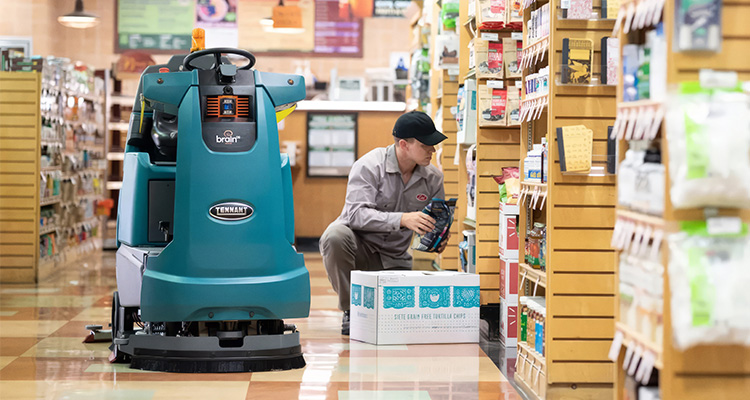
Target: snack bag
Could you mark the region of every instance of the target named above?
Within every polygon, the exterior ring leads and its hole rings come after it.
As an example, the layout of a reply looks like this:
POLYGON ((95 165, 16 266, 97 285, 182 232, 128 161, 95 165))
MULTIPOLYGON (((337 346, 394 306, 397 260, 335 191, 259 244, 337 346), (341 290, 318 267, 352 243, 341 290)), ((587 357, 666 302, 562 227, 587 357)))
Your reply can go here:
POLYGON ((415 234, 411 248, 415 250, 426 252, 436 252, 441 245, 448 233, 453 221, 453 215, 457 199, 453 198, 447 201, 441 199, 433 198, 431 202, 421 211, 431 216, 436 220, 435 227, 431 232, 428 232, 424 235, 415 234))

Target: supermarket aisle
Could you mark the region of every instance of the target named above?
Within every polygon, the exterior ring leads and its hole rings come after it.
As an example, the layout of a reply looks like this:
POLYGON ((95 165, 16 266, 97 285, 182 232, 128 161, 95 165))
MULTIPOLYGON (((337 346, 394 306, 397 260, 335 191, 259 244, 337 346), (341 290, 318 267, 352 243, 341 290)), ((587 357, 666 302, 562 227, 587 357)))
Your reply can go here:
POLYGON ((432 345, 374 346, 349 340, 340 336, 340 312, 336 310, 336 299, 328 281, 319 254, 305 254, 312 284, 312 308, 310 318, 295 321, 302 333, 302 344, 308 366, 304 370, 234 374, 171 374, 129 370, 127 366, 107 363, 108 343, 83 344, 86 323, 108 324, 112 294, 115 285, 114 253, 108 252, 100 258, 65 266, 38 285, 1 285, 0 290, 0 399, 48 398, 77 399, 165 399, 169 398, 276 399, 520 399, 515 390, 478 345, 432 345))

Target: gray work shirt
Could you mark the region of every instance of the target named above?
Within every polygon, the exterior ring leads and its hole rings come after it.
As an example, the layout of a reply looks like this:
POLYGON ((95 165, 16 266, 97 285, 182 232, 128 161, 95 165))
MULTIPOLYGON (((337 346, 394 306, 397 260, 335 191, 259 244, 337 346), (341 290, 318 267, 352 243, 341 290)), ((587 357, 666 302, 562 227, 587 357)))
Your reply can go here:
POLYGON ((341 214, 337 221, 351 228, 371 251, 380 254, 383 267, 388 268, 410 266, 411 255, 407 251, 411 242, 413 231, 400 227, 402 213, 422 210, 432 198, 444 199, 443 174, 434 165, 424 167, 417 165, 408 183, 404 184, 396 156, 395 146, 391 145, 386 148, 377 148, 369 152, 354 163, 349 175, 345 205, 341 214))

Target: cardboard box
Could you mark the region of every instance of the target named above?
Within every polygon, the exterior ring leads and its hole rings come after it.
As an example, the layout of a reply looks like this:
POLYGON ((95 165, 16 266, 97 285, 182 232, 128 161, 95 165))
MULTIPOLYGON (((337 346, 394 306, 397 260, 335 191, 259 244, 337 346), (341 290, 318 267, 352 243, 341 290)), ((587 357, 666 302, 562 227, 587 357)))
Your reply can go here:
POLYGON ((479 310, 480 304, 479 275, 448 271, 435 272, 415 271, 351 271, 350 338, 374 344, 458 343, 479 343, 479 310))
POLYGON ((515 347, 517 344, 517 313, 518 305, 509 305, 506 301, 501 298, 500 301, 500 340, 506 347, 515 347))
POLYGON ((499 252, 500 256, 510 259, 518 259, 519 253, 519 240, 518 233, 516 229, 517 221, 519 213, 519 207, 517 204, 513 205, 500 203, 499 238, 499 252))
POLYGON ((518 259, 509 259, 501 257, 500 260, 500 283, 499 294, 500 298, 506 301, 510 305, 518 305, 518 259))

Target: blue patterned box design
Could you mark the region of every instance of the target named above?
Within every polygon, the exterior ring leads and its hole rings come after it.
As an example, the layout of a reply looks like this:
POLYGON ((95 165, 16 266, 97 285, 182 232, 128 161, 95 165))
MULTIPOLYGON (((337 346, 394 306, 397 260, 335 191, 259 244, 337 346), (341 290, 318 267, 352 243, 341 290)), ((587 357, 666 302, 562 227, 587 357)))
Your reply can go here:
POLYGON ((419 308, 426 308, 436 309, 440 308, 448 308, 451 306, 450 297, 450 286, 421 286, 419 289, 419 308))
POLYGON ((386 309, 392 308, 393 309, 401 309, 409 307, 415 307, 415 286, 405 286, 401 287, 397 286, 387 286, 383 288, 384 293, 383 306, 386 309))
POLYGON ((453 307, 469 308, 480 307, 480 291, 479 286, 454 286, 453 307))
POLYGON ((373 287, 364 286, 363 300, 363 304, 365 308, 370 309, 374 309, 375 305, 375 298, 374 294, 375 292, 373 287))
POLYGON ((351 305, 354 306, 361 306, 362 304, 362 289, 361 285, 356 284, 352 284, 351 291, 351 305))

